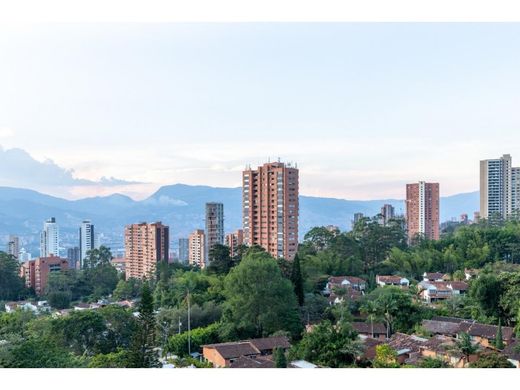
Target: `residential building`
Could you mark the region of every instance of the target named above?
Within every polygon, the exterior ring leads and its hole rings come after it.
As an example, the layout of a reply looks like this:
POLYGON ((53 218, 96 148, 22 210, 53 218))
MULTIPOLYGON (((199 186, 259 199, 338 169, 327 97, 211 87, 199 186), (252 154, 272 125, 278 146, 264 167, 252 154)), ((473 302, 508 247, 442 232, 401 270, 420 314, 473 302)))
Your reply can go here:
POLYGON ((387 330, 385 324, 377 322, 372 323, 368 322, 361 322, 355 321, 351 323, 352 327, 360 336, 373 338, 376 339, 385 340, 387 335, 387 330))
POLYGON ((112 267, 113 266, 118 272, 119 273, 126 273, 126 258, 122 257, 116 257, 111 260, 112 267))
POLYGON ((354 228, 357 223, 365 217, 363 213, 359 212, 358 212, 354 214, 352 222, 352 228, 354 228))
POLYGON ((463 295, 467 292, 469 287, 467 283, 460 281, 435 281, 423 280, 418 284, 419 294, 422 299, 427 303, 432 303, 452 298, 454 296, 463 295))
POLYGON ((25 279, 25 283, 26 287, 34 289, 35 293, 39 296, 44 294, 50 272, 62 272, 69 268, 67 259, 54 256, 42 257, 32 260, 23 263, 20 268, 20 276, 25 279))
POLYGON ((178 258, 180 263, 187 264, 189 259, 189 239, 187 238, 180 238, 178 242, 179 244, 179 249, 178 258))
POLYGON ((327 295, 331 293, 335 289, 346 289, 350 288, 354 290, 360 291, 364 291, 366 288, 366 281, 360 278, 351 276, 331 276, 328 280, 324 292, 327 295))
POLYGON ((40 236, 40 257, 44 258, 52 256, 59 256, 59 228, 54 217, 52 217, 44 222, 43 229, 40 236))
POLYGON ((299 172, 296 166, 279 162, 267 163, 255 170, 248 168, 243 172, 243 225, 244 243, 249 246, 258 245, 262 247, 274 257, 292 260, 296 253, 298 246, 299 194, 299 172))
POLYGON ((427 183, 421 180, 420 182, 406 185, 406 220, 408 232, 408 237, 410 241, 419 236, 432 240, 439 240, 439 183, 427 183))
POLYGON ((79 229, 79 235, 80 239, 79 243, 80 253, 80 268, 84 268, 84 262, 86 258, 89 251, 95 248, 95 244, 96 240, 94 230, 94 226, 90 220, 84 220, 81 225, 79 229))
POLYGON ((395 207, 390 204, 384 204, 381 209, 382 224, 385 226, 387 225, 389 221, 395 218, 395 207))
POLYGON ((169 248, 169 227, 160 222, 150 223, 143 223, 128 225, 125 229, 125 259, 126 257, 125 269, 126 279, 133 278, 141 279, 154 277, 157 263, 161 261, 168 262, 169 248))
POLYGON ((24 249, 26 248, 21 248, 18 259, 19 262, 23 262, 27 261, 32 260, 32 256, 31 253, 28 252, 24 249))
POLYGON ((207 265, 210 260, 210 252, 214 246, 218 244, 223 245, 224 243, 224 207, 223 203, 212 202, 210 203, 206 203, 205 210, 205 257, 206 255, 205 261, 207 265))
POLYGON ((74 269, 78 269, 80 266, 80 248, 78 247, 67 248, 67 258, 69 262, 69 268, 74 269))
POLYGON ((191 266, 197 266, 201 268, 205 268, 206 264, 205 259, 205 231, 201 229, 198 229, 190 234, 189 239, 188 261, 191 266))
POLYGON ((19 259, 20 251, 19 237, 12 235, 10 235, 8 240, 7 251, 8 254, 13 256, 17 259, 19 259))
POLYGON ((513 168, 511 155, 505 154, 501 157, 497 159, 480 160, 480 217, 487 219, 493 216, 496 216, 505 219, 519 212, 520 206, 520 168, 513 168))
POLYGON ((235 257, 238 253, 238 249, 239 249, 242 244, 243 246, 244 238, 243 231, 242 229, 238 229, 238 230, 232 233, 227 234, 225 238, 225 245, 229 247, 231 257, 235 257))
POLYGON ((464 213, 460 215, 460 222, 461 224, 466 225, 469 223, 469 219, 467 214, 465 213, 464 213))
POLYGON ((425 272, 423 275, 423 280, 425 281, 436 282, 440 282, 444 281, 444 274, 439 272, 425 272))
POLYGON ((376 275, 376 283, 379 287, 392 286, 397 286, 406 288, 409 287, 410 283, 408 279, 397 275, 376 275))

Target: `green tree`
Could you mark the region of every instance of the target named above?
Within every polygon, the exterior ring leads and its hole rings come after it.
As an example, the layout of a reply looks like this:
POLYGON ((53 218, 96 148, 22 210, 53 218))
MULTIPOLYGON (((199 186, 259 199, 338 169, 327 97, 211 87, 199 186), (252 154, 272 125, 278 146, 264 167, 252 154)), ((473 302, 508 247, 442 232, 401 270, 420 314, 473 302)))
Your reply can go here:
POLYGON ((221 275, 226 275, 231 269, 234 265, 233 260, 230 255, 230 250, 227 246, 219 244, 215 244, 210 250, 208 255, 210 262, 208 267, 208 271, 221 275))
POLYGON ((499 350, 503 350, 505 347, 503 339, 502 330, 501 321, 499 320, 497 331, 494 344, 497 349, 499 350))
POLYGON ((470 364, 470 368, 514 368, 513 364, 508 360, 506 356, 495 352, 491 352, 493 353, 489 353, 481 355, 477 361, 470 364))
POLYGON ((92 357, 89 362, 88 365, 89 368, 126 368, 128 360, 128 352, 122 349, 118 351, 105 354, 98 354, 92 357))
POLYGON ((188 345, 189 342, 193 352, 199 350, 202 345, 216 343, 220 342, 219 331, 219 323, 215 323, 205 327, 192 329, 190 333, 185 332, 171 336, 168 341, 167 350, 170 352, 182 357, 188 356, 190 347, 188 345))
POLYGON ((491 317, 495 316, 500 312, 499 307, 499 303, 502 292, 502 287, 500 282, 496 276, 491 274, 482 275, 477 279, 472 282, 469 291, 469 295, 477 304, 483 313, 485 315, 491 317))
POLYGON ((427 357, 420 362, 419 367, 422 368, 448 368, 450 367, 446 362, 442 360, 437 358, 427 357))
POLYGON ((376 356, 372 365, 376 368, 399 368, 400 366, 397 360, 397 352, 387 344, 376 345, 376 356))
POLYGON ((107 329, 102 316, 97 311, 91 310, 86 310, 82 311, 73 311, 68 315, 55 321, 53 325, 54 332, 60 336, 59 338, 65 347, 69 349, 78 355, 92 356, 97 353, 104 352, 105 340, 105 336, 107 329))
POLYGON ((0 300, 18 300, 24 297, 26 293, 23 279, 19 275, 20 266, 17 260, 12 256, 4 252, 0 252, 0 300))
POLYGON ((298 312, 298 306, 292 283, 283 277, 277 263, 270 255, 263 251, 249 251, 239 265, 232 270, 226 277, 224 281, 224 295, 226 299, 224 306, 224 315, 225 329, 228 334, 235 332, 242 337, 259 337, 271 334, 279 330, 288 330, 295 337, 300 334, 302 327, 298 312))
POLYGON ((273 357, 275 365, 275 368, 287 368, 287 361, 284 350, 281 348, 275 348, 273 352, 273 357))
POLYGON ((138 297, 140 293, 142 283, 139 279, 131 278, 127 281, 123 280, 119 280, 113 293, 113 298, 117 300, 123 300, 132 299, 138 297))
POLYGON ((298 302, 299 306, 303 306, 305 297, 304 294, 303 279, 301 271, 300 260, 298 255, 296 254, 292 264, 291 281, 294 287, 294 291, 296 295, 298 302))
POLYGON ((471 336, 467 333, 463 332, 458 334, 458 340, 456 345, 458 350, 466 357, 466 361, 470 360, 469 359, 469 356, 475 354, 478 350, 478 346, 472 343, 471 338, 471 336))
POLYGON ((154 305, 152 293, 148 282, 144 282, 141 291, 141 300, 139 304, 139 314, 137 324, 137 328, 134 334, 129 353, 128 360, 128 367, 135 368, 147 368, 159 366, 158 358, 155 350, 155 331, 156 327, 154 311, 154 305))

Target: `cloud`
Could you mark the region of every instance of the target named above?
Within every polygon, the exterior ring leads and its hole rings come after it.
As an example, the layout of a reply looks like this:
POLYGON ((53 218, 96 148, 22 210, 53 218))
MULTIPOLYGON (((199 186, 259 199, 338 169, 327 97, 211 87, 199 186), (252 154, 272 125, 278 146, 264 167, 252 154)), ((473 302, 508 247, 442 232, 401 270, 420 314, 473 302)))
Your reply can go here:
POLYGON ((150 198, 145 201, 147 204, 165 206, 186 206, 189 204, 188 203, 182 200, 177 199, 164 195, 162 195, 157 198, 150 198))
POLYGON ((4 127, 0 127, 0 138, 6 138, 14 136, 14 132, 12 129, 4 127))
POLYGON ((79 178, 75 177, 74 170, 61 167, 49 159, 42 162, 36 160, 28 153, 25 150, 16 148, 4 150, 0 145, 0 185, 7 186, 37 188, 43 186, 75 187, 82 186, 116 186, 142 184, 138 182, 128 181, 112 177, 103 177, 97 181, 79 178))

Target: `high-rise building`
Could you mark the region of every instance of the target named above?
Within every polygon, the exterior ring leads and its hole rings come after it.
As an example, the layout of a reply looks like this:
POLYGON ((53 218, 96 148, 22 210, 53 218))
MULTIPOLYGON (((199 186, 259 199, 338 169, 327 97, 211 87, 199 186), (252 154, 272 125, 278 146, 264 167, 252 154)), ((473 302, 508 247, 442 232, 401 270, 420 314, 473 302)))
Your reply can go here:
POLYGON ((125 268, 126 278, 149 279, 154 277, 157 263, 161 261, 168 262, 169 250, 169 227, 164 225, 160 222, 152 223, 146 223, 142 223, 129 225, 125 227, 125 253, 126 263, 125 268))
POLYGON ((242 229, 240 229, 232 233, 228 233, 225 238, 225 245, 229 247, 231 257, 235 257, 238 253, 238 249, 243 243, 244 238, 242 229))
POLYGON ((187 264, 189 259, 189 239, 187 238, 180 238, 179 241, 179 262, 182 263, 187 264))
POLYGON ((19 256, 18 258, 19 262, 25 262, 33 259, 31 253, 28 252, 24 249, 26 248, 21 248, 20 253, 19 251, 19 256))
POLYGON ((18 236, 10 235, 8 240, 7 251, 8 254, 13 256, 17 259, 19 259, 20 249, 19 241, 19 237, 18 236))
POLYGON ((439 239, 439 183, 427 183, 421 180, 420 182, 406 185, 406 220, 408 231, 408 238, 411 240, 418 236, 433 240, 439 239))
POLYGON ((212 202, 210 203, 206 203, 205 212, 205 241, 206 239, 205 248, 206 264, 210 261, 209 255, 212 248, 217 244, 224 245, 224 205, 221 203, 212 202))
POLYGON ((79 240, 80 256, 80 268, 84 268, 84 262, 86 258, 89 251, 95 248, 95 242, 96 242, 94 230, 94 226, 90 220, 84 220, 81 225, 79 229, 79 234, 80 242, 79 240))
POLYGON ((32 260, 23 263, 20 268, 20 275, 25 281, 26 287, 34 289, 35 292, 39 297, 45 293, 45 289, 48 279, 49 274, 55 272, 62 272, 68 268, 68 260, 54 256, 50 256, 48 257, 42 257, 32 260))
POLYGON ((43 230, 40 236, 40 257, 46 258, 52 256, 59 256, 59 228, 54 217, 52 217, 46 221, 43 226, 43 230))
POLYGON ((520 211, 520 168, 516 168, 512 167, 512 159, 509 154, 505 154, 501 158, 484 160, 480 160, 480 217, 487 219, 493 216, 497 216, 505 219, 520 211))
POLYGON ((390 204, 384 204, 381 209, 382 223, 382 224, 386 226, 390 220, 394 219, 395 217, 395 207, 390 204))
POLYGON ((469 223, 469 219, 467 214, 465 213, 464 213, 460 215, 460 223, 465 225, 469 223))
POLYGON ((356 212, 358 213, 354 213, 353 219, 352 222, 352 228, 354 228, 357 223, 364 218, 364 214, 360 212, 356 212))
POLYGON ((189 258, 188 260, 190 265, 197 266, 201 268, 205 268, 206 264, 205 259, 205 233, 203 229, 198 229, 190 234, 189 239, 189 258))
POLYGON ((80 248, 78 247, 67 248, 67 259, 69 263, 69 268, 72 269, 76 269, 80 267, 80 248))
POLYGON ((249 167, 243 172, 243 223, 244 245, 259 245, 274 257, 292 260, 296 253, 298 246, 299 192, 299 172, 296 166, 279 162, 267 163, 254 170, 249 167))

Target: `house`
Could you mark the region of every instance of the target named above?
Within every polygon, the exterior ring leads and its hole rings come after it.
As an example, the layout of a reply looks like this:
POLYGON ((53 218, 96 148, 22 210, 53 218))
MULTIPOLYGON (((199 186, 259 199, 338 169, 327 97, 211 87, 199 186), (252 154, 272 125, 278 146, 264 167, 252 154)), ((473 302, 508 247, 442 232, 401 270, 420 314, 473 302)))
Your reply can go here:
POLYGON ((466 280, 469 280, 474 279, 478 277, 479 271, 478 269, 465 269, 464 272, 466 280))
POLYGON ((458 281, 438 282, 428 281, 422 280, 418 285, 420 292, 419 294, 424 301, 428 303, 431 303, 451 298, 457 295, 461 295, 466 293, 468 289, 467 283, 458 281))
POLYGON ((4 305, 5 310, 8 314, 9 313, 16 311, 18 309, 26 311, 31 311, 36 314, 39 313, 37 303, 35 303, 27 301, 20 301, 18 302, 9 302, 4 305))
POLYGON ((362 291, 359 291, 351 289, 348 289, 341 292, 338 291, 338 294, 334 293, 332 293, 328 296, 328 300, 330 305, 334 305, 342 303, 346 300, 351 301, 360 301, 363 296, 364 295, 362 291), (342 293, 342 295, 339 294, 342 293))
POLYGON ((240 357, 232 362, 229 367, 232 368, 275 368, 275 364, 272 359, 263 356, 255 357, 244 356, 240 356, 240 357))
POLYGON ((355 331, 361 336, 369 337, 377 339, 385 340, 387 331, 386 326, 382 323, 374 323, 372 324, 368 322, 352 322, 352 326, 355 331))
POLYGON ((502 352, 508 359, 516 368, 520 368, 520 343, 519 341, 515 341, 510 344, 506 346, 506 347, 502 352))
POLYGON ((431 273, 425 272, 423 275, 423 281, 430 282, 443 282, 444 280, 444 274, 437 272, 431 273))
POLYGON ((376 284, 380 287, 384 287, 389 285, 396 286, 405 287, 409 287, 410 281, 406 278, 400 276, 392 275, 376 275, 376 284))
POLYGON ((363 353, 361 357, 362 360, 367 360, 371 361, 375 359, 376 355, 376 347, 379 345, 384 344, 384 341, 376 339, 370 337, 366 337, 361 339, 363 347, 363 353))
POLYGON ((424 358, 433 358, 441 360, 453 367, 458 368, 462 368, 475 361, 478 359, 478 355, 470 355, 468 360, 457 348, 456 340, 452 337, 440 335, 436 335, 430 339, 420 347, 421 355, 424 358))
POLYGON ((286 337, 269 337, 235 342, 231 342, 216 344, 203 345, 203 356, 205 360, 213 364, 214 367, 229 367, 236 362, 238 366, 242 365, 269 364, 264 361, 266 356, 270 356, 275 348, 281 348, 285 350, 289 349, 291 345, 286 337), (238 359, 244 357, 257 361, 256 363, 242 359, 238 363, 238 359))
MULTIPOLYGON (((460 333, 468 333, 471 337, 472 341, 479 344, 483 347, 492 349, 498 329, 498 326, 479 323, 473 320, 451 317, 434 317, 430 320, 423 320, 422 327, 427 331, 433 334, 438 334, 457 338, 460 333)), ((502 338, 505 345, 508 345, 512 343, 514 338, 514 329, 510 327, 502 327, 502 338)))
POLYGON ((393 349, 397 352, 397 359, 399 364, 411 363, 411 360, 416 360, 421 353, 421 348, 428 340, 428 339, 420 337, 413 335, 409 335, 401 333, 396 333, 388 340, 387 344, 393 349))
POLYGON ((360 278, 351 276, 330 276, 325 288, 324 293, 326 295, 333 293, 335 289, 352 289, 358 291, 364 291, 366 288, 366 281, 360 278))

